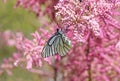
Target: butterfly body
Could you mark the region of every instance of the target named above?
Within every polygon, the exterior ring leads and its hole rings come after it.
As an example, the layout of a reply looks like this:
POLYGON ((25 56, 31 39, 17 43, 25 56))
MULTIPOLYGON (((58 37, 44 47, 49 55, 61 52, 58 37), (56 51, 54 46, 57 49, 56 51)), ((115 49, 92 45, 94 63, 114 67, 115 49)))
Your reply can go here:
POLYGON ((58 53, 58 54, 62 56, 66 55, 68 51, 69 51, 71 47, 71 43, 69 39, 68 41, 68 38, 65 36, 64 32, 58 29, 57 29, 56 33, 49 39, 47 43, 44 47, 42 53, 42 57, 45 58, 49 56, 52 56, 58 53))

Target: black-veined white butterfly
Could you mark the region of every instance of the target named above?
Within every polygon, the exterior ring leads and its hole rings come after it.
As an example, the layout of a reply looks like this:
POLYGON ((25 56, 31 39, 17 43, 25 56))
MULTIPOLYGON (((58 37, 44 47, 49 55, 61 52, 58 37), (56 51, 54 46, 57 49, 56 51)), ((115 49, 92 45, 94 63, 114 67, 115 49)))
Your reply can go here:
POLYGON ((57 29, 56 33, 49 39, 47 43, 44 47, 42 51, 42 57, 45 58, 49 56, 52 56, 58 53, 61 57, 62 56, 66 55, 71 48, 72 46, 70 40, 65 36, 64 32, 58 29, 57 29))

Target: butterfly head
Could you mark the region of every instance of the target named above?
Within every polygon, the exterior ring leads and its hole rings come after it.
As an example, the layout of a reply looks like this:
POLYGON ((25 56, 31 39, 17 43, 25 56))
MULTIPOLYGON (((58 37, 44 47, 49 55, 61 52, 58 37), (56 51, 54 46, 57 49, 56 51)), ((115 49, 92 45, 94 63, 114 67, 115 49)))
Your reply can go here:
POLYGON ((56 32, 56 34, 60 34, 63 35, 64 33, 61 29, 57 29, 56 32))
POLYGON ((56 31, 59 32, 59 29, 57 27, 56 31))

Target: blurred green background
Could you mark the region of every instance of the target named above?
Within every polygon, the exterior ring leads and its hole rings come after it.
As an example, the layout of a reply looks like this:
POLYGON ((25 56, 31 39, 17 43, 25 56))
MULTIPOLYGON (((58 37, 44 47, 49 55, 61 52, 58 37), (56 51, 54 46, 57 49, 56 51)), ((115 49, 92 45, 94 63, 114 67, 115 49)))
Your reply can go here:
MULTIPOLYGON (((40 25, 39 21, 34 13, 29 11, 30 10, 26 10, 21 7, 16 7, 18 8, 14 9, 15 3, 16 5, 16 0, 7 0, 7 2, 5 3, 2 2, 2 0, 0 0, 0 31, 9 30, 13 31, 22 32, 28 37, 30 37, 30 33, 34 32, 40 25)), ((4 74, 0 76, 0 81, 42 81, 40 80, 41 78, 36 74, 34 74, 27 71, 23 69, 15 67, 17 68, 13 69, 13 75, 9 76, 5 73, 4 74)), ((2 63, 2 59, 5 58, 10 57, 15 50, 13 47, 2 46, 4 47, 0 48, 0 63, 2 63)))

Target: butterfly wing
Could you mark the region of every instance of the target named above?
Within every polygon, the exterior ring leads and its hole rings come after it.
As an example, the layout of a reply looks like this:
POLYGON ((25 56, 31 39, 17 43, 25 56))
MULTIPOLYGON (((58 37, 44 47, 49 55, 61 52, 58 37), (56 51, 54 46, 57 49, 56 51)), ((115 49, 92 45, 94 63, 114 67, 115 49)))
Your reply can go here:
POLYGON ((54 35, 49 39, 47 43, 49 44, 47 45, 52 45, 55 40, 56 39, 58 35, 54 34, 56 35, 54 35))
POLYGON ((59 42, 57 47, 57 51, 59 55, 64 56, 68 53, 67 52, 71 49, 71 44, 69 38, 68 40, 66 36, 62 36, 59 38, 59 42))
POLYGON ((44 47, 42 51, 42 57, 45 58, 49 56, 52 56, 56 54, 57 53, 61 56, 63 56, 67 54, 67 53, 71 48, 71 43, 69 39, 67 39, 67 38, 62 31, 57 31, 48 41, 46 45, 44 47))
POLYGON ((49 56, 52 56, 56 54, 57 52, 56 48, 57 50, 57 46, 59 42, 60 41, 58 41, 60 37, 59 35, 55 35, 53 36, 49 39, 47 43, 44 47, 42 51, 42 57, 45 58, 49 56))

